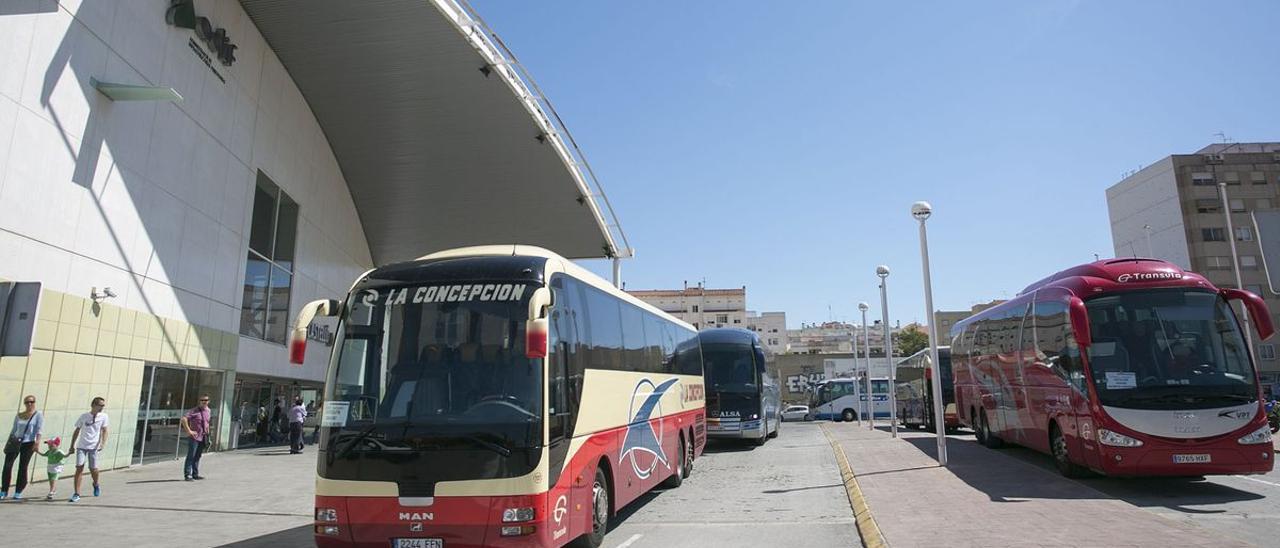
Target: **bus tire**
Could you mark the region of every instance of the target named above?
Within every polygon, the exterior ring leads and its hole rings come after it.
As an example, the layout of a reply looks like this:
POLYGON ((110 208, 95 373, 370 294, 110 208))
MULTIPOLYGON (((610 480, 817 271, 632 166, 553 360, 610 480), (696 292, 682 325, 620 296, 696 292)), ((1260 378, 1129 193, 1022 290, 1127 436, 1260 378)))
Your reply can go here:
POLYGON ((993 449, 999 448, 1003 445, 1003 441, 997 436, 991 432, 987 412, 984 410, 979 413, 979 427, 978 431, 979 440, 985 447, 993 449))
POLYGON ((1083 467, 1071 462, 1067 444, 1064 436, 1058 426, 1056 421, 1051 421, 1050 426, 1050 446, 1055 465, 1060 473, 1064 476, 1070 478, 1079 478, 1086 476, 1086 471, 1083 467))
POLYGON ((592 518, 592 530, 575 539, 573 546, 580 548, 597 548, 601 546, 608 529, 610 508, 608 479, 603 467, 597 467, 593 485, 592 518))
POLYGON ((685 466, 684 473, 684 478, 688 478, 692 473, 694 466, 694 462, 696 458, 695 454, 696 452, 694 439, 692 430, 689 430, 685 438, 688 443, 688 460, 685 466))
POLYGON ((847 422, 852 422, 856 420, 857 416, 855 412, 851 409, 846 409, 842 411, 841 417, 842 421, 847 422))
POLYGON ((662 486, 669 489, 677 488, 681 486, 685 478, 688 477, 688 465, 691 459, 692 451, 692 446, 686 443, 682 434, 679 439, 680 457, 676 463, 676 468, 671 475, 663 482, 662 486))

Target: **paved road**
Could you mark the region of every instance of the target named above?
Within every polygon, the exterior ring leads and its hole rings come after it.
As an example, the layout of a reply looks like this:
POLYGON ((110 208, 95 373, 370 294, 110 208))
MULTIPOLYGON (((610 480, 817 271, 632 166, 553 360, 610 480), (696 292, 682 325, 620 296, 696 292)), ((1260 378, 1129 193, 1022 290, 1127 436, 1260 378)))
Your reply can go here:
MULTIPOLYGON (((1170 519, 1191 523, 1258 546, 1280 546, 1280 471, 1273 470, 1270 474, 1243 476, 1208 476, 1202 479, 1172 478, 1126 479, 1099 477, 1082 479, 1078 481, 1111 496, 1170 519)), ((1000 449, 1011 456, 1050 470, 1055 470, 1050 457, 1024 448, 1000 449)))
POLYGON ((606 537, 605 546, 634 548, 655 547, 758 546, 850 547, 861 545, 831 446, 816 423, 784 423, 779 437, 758 448, 738 443, 712 443, 703 457, 696 461, 693 475, 678 489, 648 494, 624 510, 616 527, 606 537))

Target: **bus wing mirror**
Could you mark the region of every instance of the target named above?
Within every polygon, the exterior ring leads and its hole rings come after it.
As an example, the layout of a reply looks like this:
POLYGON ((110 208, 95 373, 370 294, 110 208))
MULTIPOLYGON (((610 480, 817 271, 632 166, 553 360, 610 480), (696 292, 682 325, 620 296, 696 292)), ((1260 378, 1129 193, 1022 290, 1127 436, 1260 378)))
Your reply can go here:
POLYGON ((306 342, 308 330, 315 317, 320 316, 330 317, 338 316, 341 305, 339 301, 331 299, 323 299, 310 302, 303 306, 299 312, 294 327, 290 333, 289 347, 290 363, 300 365, 304 363, 306 342))
POLYGON ((1252 322, 1260 339, 1265 340, 1271 336, 1275 330, 1270 314, 1262 298, 1248 291, 1228 288, 1220 289, 1220 294, 1229 301, 1237 300, 1242 302, 1248 313, 1250 322, 1252 322))
POLYGON ((1082 349, 1088 348, 1091 344, 1091 335, 1087 310, 1082 300, 1077 297, 1071 297, 1068 306, 1070 319, 1073 333, 1076 339, 1078 346, 1082 349))

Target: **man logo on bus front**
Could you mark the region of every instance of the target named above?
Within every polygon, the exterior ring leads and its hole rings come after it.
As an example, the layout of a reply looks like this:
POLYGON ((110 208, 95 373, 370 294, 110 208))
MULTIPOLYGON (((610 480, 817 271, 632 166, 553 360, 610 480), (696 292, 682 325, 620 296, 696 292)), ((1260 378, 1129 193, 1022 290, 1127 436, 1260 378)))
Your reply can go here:
POLYGON ((671 468, 661 443, 663 433, 661 420, 658 421, 658 429, 654 427, 652 416, 657 409, 661 417, 660 400, 664 393, 677 383, 679 379, 671 379, 656 386, 647 378, 640 381, 633 391, 630 414, 631 422, 625 434, 619 460, 629 459, 634 471, 639 479, 647 479, 659 464, 671 468), (638 408, 636 400, 641 400, 638 408))

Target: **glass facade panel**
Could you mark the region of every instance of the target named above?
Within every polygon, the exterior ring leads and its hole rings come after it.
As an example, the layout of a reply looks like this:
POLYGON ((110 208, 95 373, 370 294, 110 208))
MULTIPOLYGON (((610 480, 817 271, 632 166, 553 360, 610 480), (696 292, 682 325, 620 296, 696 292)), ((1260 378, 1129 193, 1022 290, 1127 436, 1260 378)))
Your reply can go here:
POLYGON ((277 219, 275 249, 272 258, 278 265, 292 272, 295 254, 299 205, 282 192, 280 196, 280 207, 277 219))
POLYGON ((255 187, 254 201, 251 220, 250 235, 250 248, 266 256, 273 254, 272 243, 275 237, 275 224, 276 190, 264 188, 260 177, 259 185, 255 187))
POLYGON ((243 289, 240 334, 261 339, 266 338, 266 316, 270 269, 269 263, 251 250, 247 258, 243 289))
POLYGON ((269 300, 266 312, 266 340, 282 344, 286 341, 289 318, 289 306, 292 276, 289 272, 277 266, 272 266, 271 273, 269 295, 269 300))

